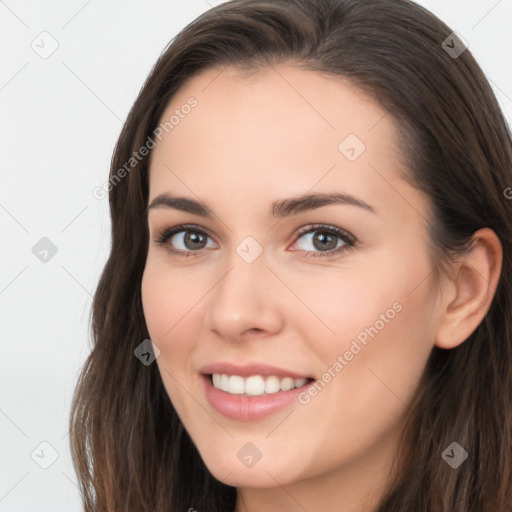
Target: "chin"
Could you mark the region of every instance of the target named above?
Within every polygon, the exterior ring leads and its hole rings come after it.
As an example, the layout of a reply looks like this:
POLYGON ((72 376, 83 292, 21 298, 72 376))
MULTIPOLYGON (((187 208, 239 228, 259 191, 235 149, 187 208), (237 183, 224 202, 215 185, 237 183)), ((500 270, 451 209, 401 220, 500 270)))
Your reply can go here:
POLYGON ((250 460, 251 452, 254 458, 258 456, 255 448, 251 446, 249 441, 233 441, 235 448, 225 445, 212 450, 210 445, 207 453, 199 451, 201 458, 211 474, 222 483, 235 487, 256 488, 263 488, 274 487, 279 484, 286 485, 300 478, 300 461, 287 460, 280 455, 267 455, 261 452, 261 458, 250 460))
POLYGON ((211 469, 207 466, 210 472, 216 479, 225 484, 233 487, 242 488, 269 488, 278 485, 276 480, 281 484, 288 484, 289 480, 283 481, 283 476, 271 469, 267 471, 265 467, 258 464, 254 467, 250 468, 224 465, 218 465, 214 463, 211 469))

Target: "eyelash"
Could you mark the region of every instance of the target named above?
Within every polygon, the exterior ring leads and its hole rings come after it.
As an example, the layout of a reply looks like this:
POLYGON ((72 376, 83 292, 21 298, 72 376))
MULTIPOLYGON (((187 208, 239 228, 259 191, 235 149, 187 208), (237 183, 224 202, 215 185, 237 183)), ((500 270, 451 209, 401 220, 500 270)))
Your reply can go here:
MULTIPOLYGON (((331 256, 357 247, 357 239, 346 231, 336 227, 324 224, 315 224, 300 229, 294 242, 298 240, 301 236, 318 231, 336 236, 342 240, 345 245, 328 251, 296 251, 306 253, 303 257, 322 257, 331 256)), ((158 238, 154 240, 155 244, 162 246, 174 235, 181 232, 186 231, 197 233, 212 238, 205 231, 198 226, 191 224, 182 224, 164 230, 158 234, 158 238)), ((196 251, 188 251, 178 250, 168 247, 167 249, 169 253, 184 257, 198 256, 209 249, 203 249, 196 251)))

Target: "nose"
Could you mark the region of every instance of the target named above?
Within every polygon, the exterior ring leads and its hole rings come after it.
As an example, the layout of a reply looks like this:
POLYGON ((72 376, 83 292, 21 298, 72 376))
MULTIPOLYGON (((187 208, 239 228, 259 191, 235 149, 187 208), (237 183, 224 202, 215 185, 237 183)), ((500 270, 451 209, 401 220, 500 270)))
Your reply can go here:
POLYGON ((205 316, 205 323, 207 328, 226 340, 235 341, 240 341, 256 335, 261 336, 278 333, 282 329, 283 323, 283 307, 279 303, 279 297, 283 297, 283 289, 279 294, 279 285, 283 285, 267 267, 263 255, 251 263, 247 263, 235 253, 229 261, 228 269, 218 283, 212 290, 205 316))

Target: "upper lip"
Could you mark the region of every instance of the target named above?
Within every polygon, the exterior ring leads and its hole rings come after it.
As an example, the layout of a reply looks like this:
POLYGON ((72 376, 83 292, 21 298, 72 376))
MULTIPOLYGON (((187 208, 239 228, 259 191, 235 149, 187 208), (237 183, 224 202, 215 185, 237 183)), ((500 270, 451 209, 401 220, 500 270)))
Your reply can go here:
POLYGON ((309 376, 301 374, 282 368, 262 363, 251 363, 242 365, 238 365, 227 362, 219 362, 203 366, 199 371, 203 374, 219 374, 236 375, 242 377, 247 377, 255 375, 267 376, 274 375, 280 377, 288 377, 296 379, 307 378, 313 378, 309 376))

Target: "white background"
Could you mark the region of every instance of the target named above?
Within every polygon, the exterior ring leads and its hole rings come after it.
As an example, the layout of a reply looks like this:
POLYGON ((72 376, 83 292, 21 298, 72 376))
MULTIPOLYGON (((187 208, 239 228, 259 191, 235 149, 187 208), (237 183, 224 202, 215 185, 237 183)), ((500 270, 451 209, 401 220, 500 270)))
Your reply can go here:
MULTIPOLYGON (((221 2, 201 0, 152 0, 144 2, 107 0, 29 1, 0 0, 0 39, 1 43, 0 92, 1 146, 0 229, 0 331, 2 347, 0 365, 0 512, 36 511, 40 512, 81 511, 81 504, 68 448, 68 417, 71 398, 78 373, 90 350, 89 317, 93 293, 110 247, 110 225, 107 199, 95 200, 91 191, 108 179, 110 158, 125 118, 156 59, 178 31, 204 11, 221 2), (41 46, 41 32, 46 31, 58 42, 58 49, 45 60, 30 47, 33 41, 41 46), (44 236, 57 246, 57 253, 45 264, 35 257, 31 249, 44 236), (46 469, 41 468, 30 455, 41 463, 50 462, 52 450, 41 442, 48 442, 58 453, 58 458, 46 469)), ((419 1, 464 37, 492 85, 510 124, 512 109, 512 72, 510 67, 512 42, 512 0, 453 1, 419 1)), ((45 48, 50 48, 51 40, 45 39, 45 48)))

